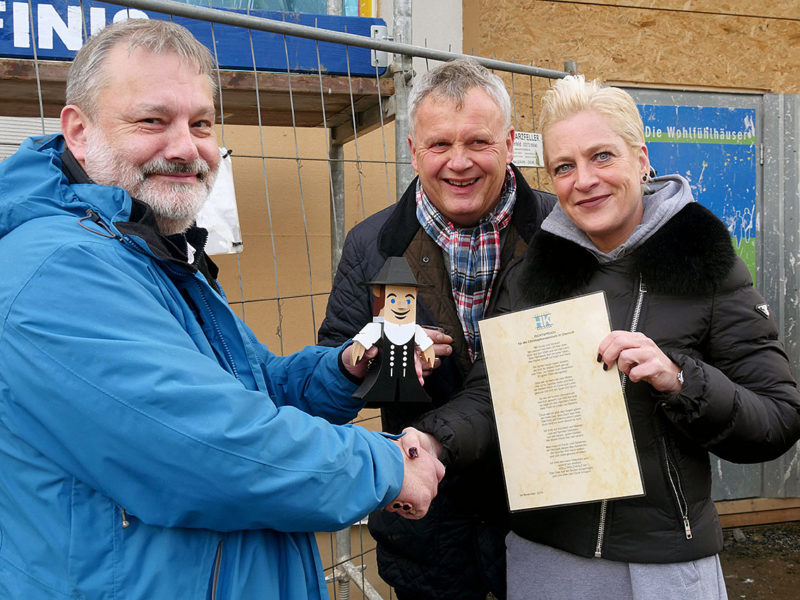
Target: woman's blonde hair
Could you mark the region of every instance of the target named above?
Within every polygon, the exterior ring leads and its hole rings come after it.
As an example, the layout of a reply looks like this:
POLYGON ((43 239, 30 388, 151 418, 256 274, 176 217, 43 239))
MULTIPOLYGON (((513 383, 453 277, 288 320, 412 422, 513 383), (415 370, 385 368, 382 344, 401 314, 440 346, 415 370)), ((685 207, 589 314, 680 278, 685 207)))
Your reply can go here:
POLYGON ((557 80, 543 96, 540 117, 540 130, 545 139, 547 129, 553 125, 584 111, 593 111, 605 117, 613 130, 633 149, 638 149, 645 144, 643 121, 634 101, 628 93, 616 87, 604 87, 598 80, 586 81, 583 75, 576 75, 557 80))

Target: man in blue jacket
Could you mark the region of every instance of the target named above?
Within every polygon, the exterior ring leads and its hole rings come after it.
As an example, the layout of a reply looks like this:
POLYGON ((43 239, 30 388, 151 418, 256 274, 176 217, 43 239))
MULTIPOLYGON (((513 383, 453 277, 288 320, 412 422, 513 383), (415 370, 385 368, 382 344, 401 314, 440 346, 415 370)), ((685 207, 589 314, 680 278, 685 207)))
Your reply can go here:
POLYGON ((339 529, 382 507, 421 519, 444 472, 440 462, 423 450, 415 431, 398 441, 345 423, 361 408, 351 397, 366 365, 349 365, 349 347, 311 347, 286 357, 273 355, 229 308, 215 280, 216 269, 202 250, 206 233, 191 225, 213 182, 219 160, 215 131, 213 59, 185 28, 164 21, 133 20, 107 27, 88 41, 71 66, 61 120, 63 135, 30 139, 0 166, 0 487, 0 598, 26 600, 81 599, 298 599, 328 597, 312 532, 339 529))

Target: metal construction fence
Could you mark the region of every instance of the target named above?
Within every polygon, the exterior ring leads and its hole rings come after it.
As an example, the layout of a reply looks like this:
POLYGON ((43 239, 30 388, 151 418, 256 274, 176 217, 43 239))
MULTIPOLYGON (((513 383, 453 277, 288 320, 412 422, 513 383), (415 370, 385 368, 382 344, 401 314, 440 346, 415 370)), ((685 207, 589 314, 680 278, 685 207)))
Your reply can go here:
MULTIPOLYGON (((89 33, 111 21, 130 17, 171 18, 186 25, 211 48, 218 61, 219 108, 218 129, 220 144, 230 151, 240 236, 231 252, 214 256, 221 269, 220 278, 232 307, 274 352, 285 354, 315 342, 346 231, 369 215, 394 202, 413 177, 407 140, 406 96, 413 82, 412 57, 425 59, 426 66, 462 55, 402 43, 410 39, 410 1, 394 3, 394 40, 389 40, 379 19, 366 20, 366 34, 351 33, 365 26, 358 18, 222 10, 160 0, 123 0, 115 5, 89 1, 32 1, 14 4, 12 51, 0 51, 0 159, 8 155, 26 135, 56 132, 69 59, 89 33)), ((378 578, 373 545, 364 522, 337 534, 317 534, 332 598, 389 598, 392 591, 378 578)), ((503 78, 512 97, 512 122, 523 144, 519 152, 528 152, 536 130, 535 100, 563 71, 475 57, 503 78)), ((364 410, 356 422, 373 430, 380 427, 377 411, 364 410)), ((533 166, 522 169, 533 186, 546 186, 541 170, 533 166)))
MULTIPOLYGON (((235 197, 236 238, 227 252, 214 257, 231 306, 271 350, 285 355, 315 342, 346 232, 366 217, 396 201, 413 177, 408 144, 407 96, 417 71, 463 55, 410 45, 411 0, 394 0, 391 27, 378 18, 336 16, 337 0, 328 0, 329 15, 266 12, 247 8, 223 10, 166 0, 121 0, 115 4, 83 0, 24 0, 0 3, 0 161, 27 135, 57 132, 68 62, 89 34, 109 22, 134 17, 173 19, 185 25, 212 50, 218 64, 218 137, 229 153, 235 197)), ((760 147, 761 160, 740 161, 734 166, 754 180, 750 223, 758 235, 748 232, 757 284, 774 308, 792 364, 799 365, 797 255, 798 180, 797 147, 798 98, 771 94, 734 98, 729 94, 677 94, 662 90, 631 89, 640 108, 677 115, 685 113, 704 124, 712 117, 728 120, 741 113, 754 124, 755 138, 742 151, 754 157, 760 147)), ((537 156, 537 101, 554 79, 576 70, 569 62, 560 70, 474 57, 502 77, 512 98, 512 123, 516 131, 515 161, 534 188, 549 186, 537 156)), ((392 592, 376 572, 374 543, 362 522, 346 531, 317 534, 331 597, 391 598, 392 592)), ((764 465, 731 465, 714 458, 715 499, 764 498, 776 512, 796 510, 800 486, 800 448, 764 465)), ((363 410, 356 422, 370 429, 380 429, 378 411, 363 410)), ((737 183, 736 194, 718 196, 742 198, 741 179, 719 176, 716 180, 737 183)), ((678 153, 657 140, 663 152, 688 155, 683 141, 678 153)))

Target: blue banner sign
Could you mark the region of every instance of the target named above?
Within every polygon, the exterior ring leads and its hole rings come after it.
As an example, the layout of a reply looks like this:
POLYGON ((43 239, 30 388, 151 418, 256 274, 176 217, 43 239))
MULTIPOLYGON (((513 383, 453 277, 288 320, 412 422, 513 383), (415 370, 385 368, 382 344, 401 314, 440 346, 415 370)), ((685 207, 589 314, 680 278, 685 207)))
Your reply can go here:
POLYGON ((699 106, 685 106, 640 104, 638 107, 643 119, 651 165, 661 174, 677 173, 689 180, 695 199, 714 212, 727 226, 738 252, 746 262, 755 278, 756 246, 756 154, 755 109, 699 106))
MULTIPOLYGON (((18 1, 0 0, 0 56, 31 59, 71 60, 82 45, 86 35, 96 32, 109 23, 132 18, 170 19, 185 26, 217 56, 221 69, 256 70, 287 72, 287 55, 289 71, 339 75, 376 76, 376 68, 371 65, 371 53, 369 49, 317 41, 281 35, 195 20, 89 0, 30 0, 18 1)), ((233 12, 370 37, 371 25, 386 25, 382 19, 362 17, 349 17, 257 10, 221 9, 233 12)))

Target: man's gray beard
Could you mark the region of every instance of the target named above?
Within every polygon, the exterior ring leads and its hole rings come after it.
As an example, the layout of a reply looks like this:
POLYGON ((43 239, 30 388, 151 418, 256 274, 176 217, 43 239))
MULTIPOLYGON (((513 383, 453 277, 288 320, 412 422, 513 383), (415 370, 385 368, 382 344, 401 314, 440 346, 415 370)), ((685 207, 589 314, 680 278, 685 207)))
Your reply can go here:
POLYGON ((101 132, 97 131, 88 134, 85 161, 85 170, 95 183, 123 188, 133 197, 149 205, 153 212, 160 231, 164 236, 183 232, 191 226, 210 193, 217 174, 217 169, 211 170, 207 162, 199 158, 189 163, 156 159, 139 166, 132 164, 112 146, 101 132), (180 183, 158 183, 149 176, 158 173, 181 173, 190 172, 198 173, 202 186, 180 183))

